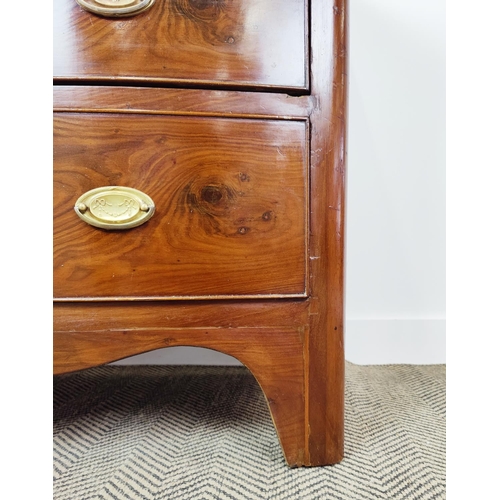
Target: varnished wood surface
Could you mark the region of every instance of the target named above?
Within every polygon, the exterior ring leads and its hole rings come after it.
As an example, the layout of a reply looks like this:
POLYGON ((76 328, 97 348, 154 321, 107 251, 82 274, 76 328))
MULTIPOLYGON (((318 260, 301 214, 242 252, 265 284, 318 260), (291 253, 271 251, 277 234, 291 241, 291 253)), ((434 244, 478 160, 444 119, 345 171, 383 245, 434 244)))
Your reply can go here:
MULTIPOLYGON (((137 331, 169 329, 239 328, 288 328, 299 329, 309 322, 309 300, 269 299, 240 301, 234 300, 197 301, 141 302, 126 302, 122 301, 110 302, 59 302, 54 304, 53 329, 58 332, 88 332, 133 330, 137 331)), ((75 370, 83 367, 67 365, 64 370, 75 370)), ((111 356, 106 362, 118 360, 111 356)), ((53 351, 57 351, 56 345, 53 351)))
POLYGON ((345 203, 347 108, 347 87, 348 23, 347 0, 313 0, 311 4, 312 28, 311 42, 312 58, 312 94, 320 96, 321 105, 316 107, 311 116, 312 125, 311 142, 311 210, 310 245, 311 307, 310 335, 308 344, 310 401, 310 427, 309 448, 312 463, 336 463, 342 459, 344 447, 344 305, 345 289, 344 285, 345 203))
POLYGON ((303 346, 308 313, 308 301, 269 300, 238 302, 232 301, 148 303, 57 303, 54 309, 54 374, 65 373, 106 363, 159 348, 187 345, 213 349, 235 357, 252 371, 265 394, 287 462, 292 466, 307 465, 308 448, 307 415, 305 408, 305 379, 303 346))
POLYGON ((148 298, 272 295, 306 295, 307 131, 305 122, 169 116, 80 113, 55 115, 54 130, 54 292, 56 298, 89 298, 96 299, 125 297, 148 298), (155 214, 145 225, 125 231, 105 231, 86 224, 75 215, 73 208, 80 195, 97 187, 114 185, 133 187, 151 196, 156 206, 155 214))
POLYGON ((54 76, 58 82, 68 80, 127 82, 152 82, 185 86, 270 87, 300 91, 308 88, 308 43, 307 39, 308 9, 306 0, 157 0, 149 10, 137 16, 119 19, 103 18, 85 11, 72 0, 55 0, 53 5, 54 21, 54 76))
MULTIPOLYGON (((290 97, 275 93, 274 86, 266 87, 274 93, 239 92, 176 89, 77 87, 56 87, 54 105, 66 117, 76 112, 98 115, 103 111, 133 116, 142 114, 181 115, 199 114, 209 121, 234 112, 234 119, 254 117, 267 121, 309 123, 310 150, 306 154, 309 158, 308 264, 308 297, 304 299, 230 301, 138 302, 63 302, 54 304, 54 373, 62 373, 104 363, 125 356, 169 345, 190 345, 207 347, 233 355, 247 364, 259 381, 268 400, 289 465, 323 465, 337 463, 343 458, 344 422, 344 261, 347 87, 347 0, 311 0, 311 26, 310 30, 311 68, 310 96, 290 97), (287 416, 276 418, 277 411, 287 416)), ((284 255, 286 245, 275 254, 284 255)))
POLYGON ((217 90, 127 87, 119 86, 78 86, 58 85, 53 88, 53 99, 54 111, 108 111, 130 113, 169 114, 208 116, 220 116, 243 117, 295 119, 309 117, 316 103, 312 96, 290 96, 286 94, 257 92, 244 92, 217 90))
POLYGON ((188 345, 215 349, 237 358, 253 372, 266 397, 284 454, 290 466, 300 466, 305 464, 307 440, 307 424, 304 403, 304 369, 303 365, 301 331, 292 329, 281 329, 277 326, 273 330, 236 328, 230 330, 217 328, 189 330, 157 331, 90 332, 86 333, 54 333, 54 343, 58 346, 55 354, 58 365, 62 366, 67 358, 73 363, 80 361, 80 367, 95 364, 96 360, 106 361, 109 357, 118 358, 145 351, 168 346, 188 345))

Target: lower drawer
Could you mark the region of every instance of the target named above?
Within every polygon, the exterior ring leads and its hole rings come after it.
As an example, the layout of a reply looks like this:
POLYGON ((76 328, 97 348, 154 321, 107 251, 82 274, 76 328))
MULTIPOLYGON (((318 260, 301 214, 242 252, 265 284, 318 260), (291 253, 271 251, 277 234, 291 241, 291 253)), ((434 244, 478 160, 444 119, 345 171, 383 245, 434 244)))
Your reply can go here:
POLYGON ((308 131, 306 122, 298 120, 265 120, 215 117, 81 112, 57 112, 54 119, 54 292, 55 300, 158 299, 192 299, 222 297, 304 296, 307 292, 307 283, 308 131), (107 230, 94 227, 79 218, 74 209, 76 200, 86 192, 102 186, 125 186, 139 190, 151 197, 156 206, 154 215, 141 226, 125 230, 107 230))

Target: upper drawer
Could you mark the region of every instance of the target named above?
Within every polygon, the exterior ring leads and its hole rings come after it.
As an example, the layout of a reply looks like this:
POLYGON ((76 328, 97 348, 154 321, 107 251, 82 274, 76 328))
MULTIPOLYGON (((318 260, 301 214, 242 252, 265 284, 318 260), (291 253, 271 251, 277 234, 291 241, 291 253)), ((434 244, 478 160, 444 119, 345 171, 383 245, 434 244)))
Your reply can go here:
MULTIPOLYGON (((148 299, 277 296, 303 296, 306 292, 307 217, 308 209, 307 123, 303 121, 107 113, 60 113, 54 115, 54 290, 56 298, 73 300, 117 298, 148 299), (81 220, 74 211, 75 202, 84 193, 103 186, 125 186, 139 190, 151 197, 156 207, 154 214, 146 223, 132 229, 108 230, 96 228, 81 220)), ((123 202, 103 207, 107 211, 123 210, 123 202)))
POLYGON ((56 81, 104 81, 140 83, 149 82, 157 84, 201 87, 218 86, 233 88, 255 88, 266 87, 299 92, 308 90, 308 15, 307 0, 157 0, 149 10, 134 17, 117 19, 102 18, 85 11, 73 0, 54 0, 54 77, 56 81))

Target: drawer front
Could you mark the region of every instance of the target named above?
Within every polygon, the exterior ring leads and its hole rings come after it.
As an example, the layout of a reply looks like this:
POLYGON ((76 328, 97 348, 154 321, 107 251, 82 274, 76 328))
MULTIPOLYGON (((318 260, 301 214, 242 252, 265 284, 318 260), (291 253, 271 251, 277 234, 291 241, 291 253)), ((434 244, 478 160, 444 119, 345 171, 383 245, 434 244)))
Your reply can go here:
POLYGON ((109 298, 153 299, 283 296, 304 296, 306 292, 308 177, 308 129, 305 120, 267 120, 215 117, 80 112, 76 113, 58 112, 54 120, 54 290, 56 300, 103 300, 109 298), (151 197, 156 206, 155 215, 141 226, 125 230, 107 230, 94 227, 79 218, 74 210, 76 200, 87 191, 104 186, 125 186, 140 190, 151 197))
POLYGON ((218 85, 229 87, 273 87, 299 91, 308 89, 307 0, 157 0, 149 10, 134 17, 118 19, 103 18, 85 11, 73 0, 54 0, 54 76, 56 80, 113 81, 151 82, 197 86, 218 85))

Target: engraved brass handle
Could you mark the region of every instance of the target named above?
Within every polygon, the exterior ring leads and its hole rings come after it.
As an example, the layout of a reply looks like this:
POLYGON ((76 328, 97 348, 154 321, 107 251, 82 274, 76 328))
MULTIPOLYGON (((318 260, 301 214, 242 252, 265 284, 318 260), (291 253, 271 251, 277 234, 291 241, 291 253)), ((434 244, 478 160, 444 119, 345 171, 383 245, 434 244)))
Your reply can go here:
POLYGON ((106 17, 126 17, 138 14, 150 8, 154 4, 155 0, 75 0, 79 5, 86 10, 98 15, 106 17))
POLYGON ((74 208, 76 213, 82 220, 91 225, 103 229, 121 230, 136 227, 144 223, 152 217, 155 210, 155 206, 153 201, 149 196, 134 188, 118 186, 106 186, 90 190, 78 198, 74 208))

